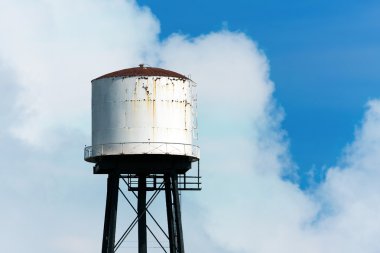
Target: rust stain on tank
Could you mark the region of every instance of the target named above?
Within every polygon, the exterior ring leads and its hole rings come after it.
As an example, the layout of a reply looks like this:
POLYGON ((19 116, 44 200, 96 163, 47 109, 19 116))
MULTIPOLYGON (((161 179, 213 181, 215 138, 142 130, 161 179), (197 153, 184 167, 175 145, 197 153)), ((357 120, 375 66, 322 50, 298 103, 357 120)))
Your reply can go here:
POLYGON ((156 96, 156 88, 157 90, 156 85, 157 85, 156 81, 158 78, 157 79, 153 79, 153 97, 155 100, 156 96))
POLYGON ((157 82, 156 84, 156 79, 153 79, 153 101, 152 105, 153 113, 153 123, 155 127, 156 125, 156 88, 157 82))
POLYGON ((136 107, 137 93, 137 86, 138 88, 140 81, 139 83, 140 79, 138 78, 136 78, 134 86, 134 89, 131 101, 132 101, 132 108, 134 112, 136 111, 136 107))

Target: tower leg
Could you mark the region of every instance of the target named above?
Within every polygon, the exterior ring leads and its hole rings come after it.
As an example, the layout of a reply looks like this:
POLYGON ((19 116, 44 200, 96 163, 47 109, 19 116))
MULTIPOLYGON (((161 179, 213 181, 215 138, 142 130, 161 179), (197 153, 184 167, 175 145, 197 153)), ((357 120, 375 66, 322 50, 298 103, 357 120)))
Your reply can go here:
POLYGON ((168 229, 169 239, 170 253, 176 253, 176 249, 175 232, 173 214, 172 197, 171 184, 171 180, 170 175, 165 175, 164 179, 165 181, 165 191, 166 201, 167 217, 168 229))
POLYGON ((175 216, 176 231, 177 237, 177 243, 178 253, 184 253, 184 247, 183 234, 182 227, 181 214, 179 197, 178 186, 178 174, 172 174, 172 186, 174 210, 175 216))
POLYGON ((147 253, 147 239, 146 218, 146 176, 144 175, 140 175, 138 181, 138 218, 139 216, 138 223, 138 245, 139 253, 147 253))
POLYGON ((105 217, 103 234, 102 253, 114 253, 115 235, 116 228, 117 208, 118 200, 119 178, 119 174, 109 174, 107 182, 107 195, 106 204, 105 217))

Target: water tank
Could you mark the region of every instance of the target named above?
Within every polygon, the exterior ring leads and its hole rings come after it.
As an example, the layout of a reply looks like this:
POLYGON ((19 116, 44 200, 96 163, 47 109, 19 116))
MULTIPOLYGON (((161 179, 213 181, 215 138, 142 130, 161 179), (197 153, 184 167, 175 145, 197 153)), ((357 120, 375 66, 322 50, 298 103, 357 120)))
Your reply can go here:
POLYGON ((85 161, 96 163, 103 161, 113 161, 114 166, 118 167, 116 161, 124 161, 123 166, 130 164, 134 167, 140 167, 142 162, 146 165, 147 159, 156 158, 155 162, 170 160, 173 167, 173 161, 183 161, 190 163, 199 159, 199 147, 195 145, 197 123, 196 118, 196 102, 195 83, 187 77, 178 73, 168 70, 140 65, 139 67, 120 70, 104 75, 92 80, 92 145, 85 148, 85 161))

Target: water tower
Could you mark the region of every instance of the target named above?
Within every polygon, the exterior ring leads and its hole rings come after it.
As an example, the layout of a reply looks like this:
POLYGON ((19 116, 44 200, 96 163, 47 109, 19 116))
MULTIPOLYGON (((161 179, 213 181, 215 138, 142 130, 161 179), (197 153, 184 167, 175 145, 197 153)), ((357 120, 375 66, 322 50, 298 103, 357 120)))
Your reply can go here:
POLYGON ((114 253, 137 224, 138 228, 138 253, 147 253, 147 230, 153 235, 164 252, 177 253, 184 253, 184 249, 179 192, 183 190, 200 190, 199 161, 199 147, 194 144, 197 133, 195 84, 190 78, 175 72, 159 68, 147 67, 140 65, 139 67, 120 70, 104 75, 92 80, 92 146, 85 147, 84 159, 89 162, 95 163, 94 174, 108 174, 106 203, 102 249, 102 253, 114 253), (127 227, 119 239, 115 238, 116 232, 118 201, 119 191, 135 211, 136 216, 132 223, 127 227), (161 191, 165 193, 167 227, 163 229, 149 211, 148 207, 161 191), (147 213, 168 239, 169 247, 164 247, 154 234, 147 224, 147 213), (127 186, 128 192, 133 194, 137 200, 137 209, 118 185, 120 181, 127 186), (189 176, 187 172, 195 165, 198 165, 193 176, 189 176), (152 195, 147 202, 147 192, 151 191, 152 195))

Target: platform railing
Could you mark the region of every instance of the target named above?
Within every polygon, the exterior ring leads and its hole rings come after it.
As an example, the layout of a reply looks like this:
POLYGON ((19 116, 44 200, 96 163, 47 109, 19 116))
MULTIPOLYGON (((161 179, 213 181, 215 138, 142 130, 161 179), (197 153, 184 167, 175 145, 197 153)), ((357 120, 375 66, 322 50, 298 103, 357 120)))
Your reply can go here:
MULTIPOLYGON (((178 190, 198 191, 202 189, 202 183, 199 168, 198 166, 197 174, 193 175, 189 175, 185 174, 178 175, 178 190)), ((152 174, 147 176, 146 177, 146 187, 143 189, 147 191, 152 191, 159 190, 161 185, 164 183, 164 175, 158 174, 152 174)), ((138 185, 138 181, 139 177, 133 174, 129 174, 125 175, 121 175, 120 177, 126 180, 128 187, 128 191, 136 191, 139 189, 138 185)))
POLYGON ((184 155, 193 157, 199 159, 200 155, 200 148, 196 145, 180 143, 154 142, 126 142, 124 143, 114 143, 102 144, 91 146, 86 146, 84 150, 84 159, 87 160, 93 157, 103 156, 110 155, 120 155, 143 154, 161 154, 180 155, 184 155))

